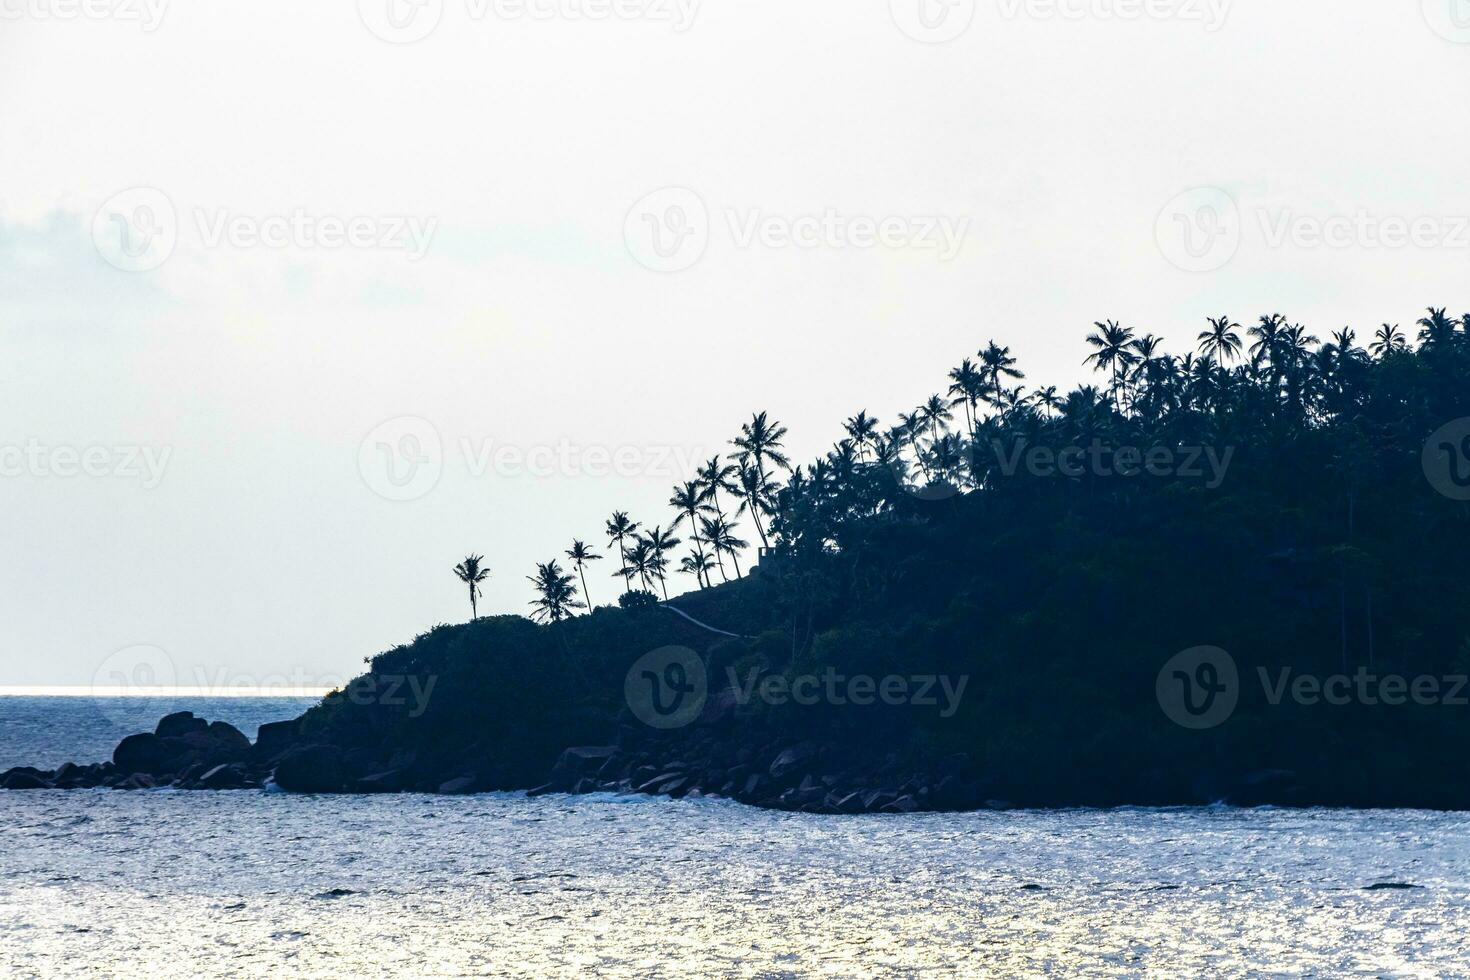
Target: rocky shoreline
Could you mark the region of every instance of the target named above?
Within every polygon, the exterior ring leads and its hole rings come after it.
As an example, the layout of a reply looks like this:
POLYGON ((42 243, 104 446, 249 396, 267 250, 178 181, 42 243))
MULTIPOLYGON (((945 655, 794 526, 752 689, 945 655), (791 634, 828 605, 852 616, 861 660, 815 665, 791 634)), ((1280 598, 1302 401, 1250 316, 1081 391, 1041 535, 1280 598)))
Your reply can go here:
MULTIPOLYGON (((292 793, 351 794, 406 792, 458 795, 495 791, 526 791, 529 796, 605 792, 685 798, 720 797, 761 808, 821 814, 875 814, 1014 809, 1017 804, 994 793, 983 782, 967 776, 971 760, 955 754, 928 765, 905 764, 895 753, 876 760, 855 749, 815 739, 797 740, 756 729, 739 732, 698 731, 673 738, 624 726, 615 744, 566 748, 538 784, 510 780, 478 747, 447 753, 343 747, 302 732, 300 720, 262 725, 254 743, 230 724, 207 721, 186 710, 161 719, 154 732, 129 735, 118 744, 110 762, 87 765, 66 764, 52 771, 22 766, 0 774, 0 789, 236 790, 269 788, 292 793)), ((1214 790, 1194 800, 1162 799, 1139 802, 1157 805, 1225 802, 1237 805, 1308 805, 1292 772, 1272 770, 1242 775, 1217 797, 1214 790)), ((1024 801, 1026 806, 1068 806, 1070 801, 1024 801)))

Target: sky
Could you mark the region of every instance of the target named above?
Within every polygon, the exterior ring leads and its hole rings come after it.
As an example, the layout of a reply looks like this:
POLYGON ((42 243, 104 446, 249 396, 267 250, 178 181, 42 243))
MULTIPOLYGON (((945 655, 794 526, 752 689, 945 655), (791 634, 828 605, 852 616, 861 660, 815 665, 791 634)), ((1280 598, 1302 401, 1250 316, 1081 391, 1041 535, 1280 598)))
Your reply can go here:
MULTIPOLYGON (((1381 4, 1296 0, 388 0, 179 5, 154 0, 0 0, 0 685, 332 686, 361 669, 363 658, 470 613, 452 565, 475 552, 492 568, 480 611, 526 613, 534 564, 560 557, 577 537, 604 547, 603 522, 615 508, 646 524, 669 522, 668 493, 762 409, 787 425, 794 460, 824 453, 859 408, 891 421, 946 385, 946 371, 993 339, 1013 350, 1032 385, 1084 382, 1084 334, 1108 317, 1188 350, 1207 316, 1282 312, 1317 332, 1412 322, 1429 303, 1470 310, 1469 1, 1429 0, 1381 4)), ((588 579, 595 602, 615 599, 611 554, 588 579)))

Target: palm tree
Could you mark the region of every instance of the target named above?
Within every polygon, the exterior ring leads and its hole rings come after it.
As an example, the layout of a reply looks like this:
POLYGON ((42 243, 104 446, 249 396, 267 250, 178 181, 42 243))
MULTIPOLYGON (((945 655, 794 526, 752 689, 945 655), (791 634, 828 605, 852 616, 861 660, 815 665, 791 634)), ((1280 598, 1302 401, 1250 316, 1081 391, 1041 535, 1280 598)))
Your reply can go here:
POLYGON ((668 598, 665 572, 668 566, 667 552, 671 551, 681 543, 680 539, 673 536, 673 529, 665 530, 658 525, 646 532, 642 541, 647 544, 651 552, 648 564, 651 575, 658 580, 666 600, 668 598))
POLYGON ((965 405, 967 428, 973 441, 975 437, 978 424, 978 404, 986 389, 985 377, 970 358, 964 358, 960 365, 949 372, 950 386, 947 393, 955 397, 951 403, 965 405))
POLYGON ((752 462, 763 481, 768 474, 766 464, 768 460, 778 468, 791 471, 791 463, 781 451, 788 430, 778 422, 768 422, 766 411, 754 414, 751 421, 742 425, 740 436, 730 442, 738 451, 729 457, 739 463, 752 462))
POLYGON ((689 481, 675 487, 668 503, 678 511, 678 516, 671 526, 671 531, 687 520, 696 554, 703 554, 702 544, 698 531, 698 518, 700 514, 713 512, 713 506, 704 501, 700 483, 696 481, 689 481))
POLYGON ((1277 358, 1280 337, 1286 326, 1284 316, 1278 313, 1259 317, 1258 323, 1247 331, 1255 339, 1249 351, 1254 362, 1258 364, 1264 360, 1272 364, 1272 378, 1278 377, 1280 372, 1277 358))
POLYGON ((1010 347, 1002 347, 991 340, 979 354, 989 390, 993 394, 1001 389, 1003 377, 1022 381, 1026 375, 1015 367, 1017 361, 1011 354, 1010 347))
POLYGON ((737 496, 740 490, 731 482, 737 467, 718 456, 711 458, 696 474, 702 489, 701 498, 710 504, 718 516, 725 515, 719 500, 719 492, 723 490, 737 496))
POLYGON ((730 554, 738 579, 741 575, 738 559, 738 551, 747 547, 749 543, 735 536, 733 526, 717 515, 714 519, 701 517, 700 524, 705 540, 709 541, 716 554, 730 554))
POLYGON ((622 577, 627 588, 630 578, 630 574, 626 558, 625 538, 633 536, 639 528, 639 524, 630 520, 626 512, 619 512, 615 511, 610 519, 606 522, 605 531, 611 543, 615 545, 620 556, 621 564, 620 572, 613 573, 622 577))
POLYGON ((480 584, 492 574, 489 568, 481 568, 482 555, 470 555, 454 568, 455 573, 460 580, 468 585, 470 599, 472 607, 472 620, 477 619, 477 598, 481 593, 480 584))
POLYGON ((764 547, 769 549, 769 542, 761 519, 762 515, 770 516, 774 514, 773 500, 777 489, 775 483, 754 467, 742 462, 737 467, 738 484, 742 499, 736 512, 737 516, 749 512, 754 522, 764 547))
POLYGON ((929 426, 931 440, 938 440, 941 428, 946 428, 952 416, 949 405, 942 396, 936 394, 931 396, 920 408, 920 412, 925 422, 929 426))
POLYGON ((1135 337, 1131 329, 1122 327, 1115 321, 1095 322, 1096 332, 1087 336, 1086 341, 1095 351, 1084 360, 1083 364, 1093 364, 1097 370, 1110 370, 1112 375, 1111 391, 1116 405, 1121 411, 1120 389, 1123 376, 1136 360, 1136 356, 1129 347, 1135 337))
POLYGON ((917 439, 925 424, 923 405, 910 414, 899 413, 899 425, 890 431, 890 437, 901 442, 906 441, 925 474, 925 480, 929 478, 929 468, 917 439))
POLYGON ((539 597, 530 603, 535 609, 532 616, 538 621, 548 621, 555 623, 569 617, 574 609, 585 608, 585 603, 578 600, 573 575, 564 574, 555 559, 547 564, 538 564, 536 575, 527 577, 537 589, 539 597))
POLYGON ((681 559, 679 571, 683 573, 695 575, 701 589, 709 588, 708 574, 715 566, 709 555, 701 551, 695 551, 681 559))
POLYGON ((1427 316, 1418 320, 1417 325, 1421 328, 1418 337, 1424 349, 1437 352, 1450 347, 1456 340, 1457 322, 1447 316, 1445 308, 1436 308, 1430 307, 1427 316))
MULTIPOLYGON (((655 572, 655 563, 657 555, 646 538, 637 538, 632 547, 624 550, 623 556, 630 575, 637 574, 644 591, 651 591, 651 579, 655 572)), ((631 581, 628 588, 631 592, 631 581)))
POLYGON ((867 415, 866 411, 860 410, 857 414, 847 419, 844 425, 844 429, 859 451, 859 456, 864 458, 867 448, 876 441, 878 423, 876 419, 867 415))
POLYGON ((582 591, 590 610, 592 601, 585 582, 585 568, 587 563, 594 560, 601 560, 603 556, 591 551, 590 547, 580 540, 574 540, 573 547, 565 552, 566 556, 571 559, 581 581, 582 591))
POLYGON ((1370 352, 1380 359, 1386 358, 1389 354, 1405 350, 1407 346, 1405 335, 1397 324, 1384 323, 1376 333, 1374 341, 1369 348, 1370 352))
POLYGON ((1216 318, 1206 318, 1211 328, 1198 334, 1199 349, 1202 354, 1213 357, 1222 363, 1226 363, 1238 357, 1242 348, 1242 342, 1239 334, 1240 324, 1233 322, 1227 315, 1216 318))
POLYGON ((1059 397, 1055 386, 1050 386, 1036 390, 1033 394, 1034 401, 1050 414, 1054 414, 1061 408, 1062 402, 1059 397))

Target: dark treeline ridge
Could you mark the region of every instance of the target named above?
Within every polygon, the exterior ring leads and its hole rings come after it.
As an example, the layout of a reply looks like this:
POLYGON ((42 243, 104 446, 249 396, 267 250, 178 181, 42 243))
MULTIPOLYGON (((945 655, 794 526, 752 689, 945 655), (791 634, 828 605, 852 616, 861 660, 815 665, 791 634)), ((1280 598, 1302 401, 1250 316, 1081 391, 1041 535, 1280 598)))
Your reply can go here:
POLYGON ((876 787, 911 772, 952 783, 924 805, 1188 804, 1226 798, 1351 805, 1470 807, 1470 706, 1271 702, 1259 676, 1356 674, 1451 677, 1470 672, 1470 505, 1435 490, 1421 464, 1427 436, 1470 412, 1470 323, 1433 310, 1419 323, 1417 346, 1386 325, 1365 350, 1344 330, 1322 344, 1278 315, 1244 329, 1225 317, 1211 319, 1197 354, 1177 358, 1115 323, 1101 323, 1087 341, 1104 386, 1023 393, 1019 367, 994 343, 951 373, 952 389, 886 432, 861 414, 848 421, 848 438, 760 498, 772 550, 762 574, 674 598, 673 605, 748 640, 710 635, 653 606, 596 611, 541 628, 514 616, 438 628, 372 660, 376 675, 437 675, 435 698, 421 717, 335 695, 306 719, 307 729, 353 741, 377 757, 402 747, 476 774, 487 787, 535 785, 567 746, 621 744, 645 763, 620 784, 689 756, 712 759, 716 777, 686 781, 760 802, 823 808, 797 786, 745 785, 782 746, 816 758, 805 775, 876 787), (895 705, 745 703, 731 708, 719 689, 754 667, 784 675, 969 676, 958 711, 895 705), (689 728, 657 734, 628 716, 623 676, 639 655, 665 644, 691 645, 708 663, 711 711, 689 728), (1225 723, 1201 732, 1175 725, 1158 706, 1154 681, 1172 655, 1206 643, 1228 650, 1240 667, 1240 705, 1225 723), (1101 446, 1174 449, 1178 472, 1120 475, 1087 465, 1077 477, 1016 460, 1015 449, 1101 446), (1209 448, 1228 468, 1184 473, 1191 447, 1209 448))
POLYGON ((532 788, 722 794, 760 805, 836 812, 1014 806, 1241 803, 1470 808, 1470 705, 1307 702, 1269 696, 1281 676, 1388 675, 1450 679, 1470 672, 1470 504, 1436 489, 1424 466, 1426 438, 1470 412, 1470 315, 1457 321, 1436 308, 1420 321, 1415 344, 1386 324, 1365 350, 1346 329, 1323 343, 1278 315, 1244 328, 1225 317, 1211 319, 1196 353, 1181 357, 1111 321, 1086 338, 1101 385, 1027 392, 1010 351, 993 343, 949 373, 949 389, 887 430, 861 412, 846 421, 847 436, 822 459, 793 467, 780 454, 780 426, 759 414, 751 423, 772 434, 762 455, 742 450, 762 487, 741 498, 769 549, 753 573, 675 597, 667 603, 738 637, 715 635, 671 614, 643 590, 626 594, 624 604, 539 625, 513 615, 436 628, 371 660, 371 672, 296 722, 291 739, 331 758, 322 788, 532 788), (899 704, 741 702, 728 687, 757 669, 774 676, 968 677, 958 708, 899 704), (634 718, 623 693, 626 674, 639 657, 666 644, 694 648, 709 675, 709 701, 698 722, 657 732, 634 718), (1155 682, 1171 656, 1205 644, 1227 650, 1239 667, 1239 703, 1228 720, 1202 731, 1179 726, 1160 708, 1155 682), (363 695, 406 675, 436 683, 420 711, 363 695))

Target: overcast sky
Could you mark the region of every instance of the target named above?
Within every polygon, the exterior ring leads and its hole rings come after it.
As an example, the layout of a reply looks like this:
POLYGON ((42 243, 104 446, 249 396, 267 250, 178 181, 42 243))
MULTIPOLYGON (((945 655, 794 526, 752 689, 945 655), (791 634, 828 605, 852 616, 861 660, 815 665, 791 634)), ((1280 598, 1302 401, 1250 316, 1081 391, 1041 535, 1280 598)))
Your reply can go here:
MULTIPOLYGON (((796 459, 823 452, 856 409, 892 416, 944 387, 947 370, 992 337, 1015 351, 1031 382, 1068 386, 1084 378, 1082 337, 1095 319, 1114 318, 1187 349, 1208 315, 1282 311, 1317 331, 1411 321, 1427 303, 1470 309, 1469 4, 1448 0, 1345 4, 1328 0, 1060 0, 924 0, 590 0, 283 3, 195 4, 105 0, 79 16, 66 0, 0 0, 0 623, 0 685, 88 685, 118 673, 186 685, 330 682, 360 669, 362 658, 469 612, 451 566, 478 551, 493 569, 481 610, 525 612, 533 563, 560 556, 575 536, 603 545, 602 522, 615 507, 646 523, 667 522, 669 489, 762 409, 789 425, 796 459)), ((611 555, 591 576, 594 600, 615 598, 611 555)))

